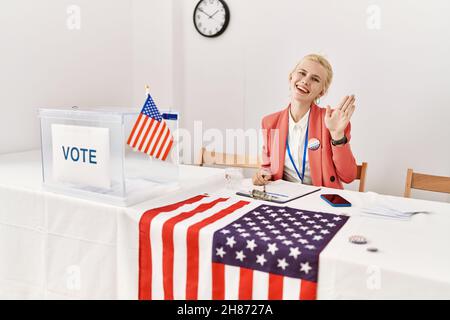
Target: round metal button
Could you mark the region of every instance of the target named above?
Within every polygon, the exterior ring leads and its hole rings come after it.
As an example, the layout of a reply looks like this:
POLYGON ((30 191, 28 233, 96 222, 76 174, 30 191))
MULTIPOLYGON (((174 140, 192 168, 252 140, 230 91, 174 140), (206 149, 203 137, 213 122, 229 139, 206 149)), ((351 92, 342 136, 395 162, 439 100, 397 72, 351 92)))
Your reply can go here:
POLYGON ((363 236, 358 235, 354 235, 349 238, 349 241, 354 244, 367 244, 367 239, 363 236))
POLYGON ((320 142, 319 140, 315 138, 311 138, 308 143, 308 149, 312 150, 316 150, 320 148, 320 142))

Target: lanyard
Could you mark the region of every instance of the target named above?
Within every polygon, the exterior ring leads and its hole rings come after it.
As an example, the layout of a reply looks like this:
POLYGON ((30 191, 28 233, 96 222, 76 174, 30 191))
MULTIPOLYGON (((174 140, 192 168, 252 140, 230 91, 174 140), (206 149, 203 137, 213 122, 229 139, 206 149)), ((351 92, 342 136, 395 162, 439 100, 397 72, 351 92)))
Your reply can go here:
POLYGON ((305 140, 303 153, 302 166, 302 172, 301 176, 300 173, 294 161, 290 150, 288 138, 287 137, 286 143, 288 154, 292 164, 299 178, 302 182, 303 183, 305 171, 306 159, 306 154, 308 137, 309 127, 309 114, 308 117, 308 122, 305 136, 305 140))

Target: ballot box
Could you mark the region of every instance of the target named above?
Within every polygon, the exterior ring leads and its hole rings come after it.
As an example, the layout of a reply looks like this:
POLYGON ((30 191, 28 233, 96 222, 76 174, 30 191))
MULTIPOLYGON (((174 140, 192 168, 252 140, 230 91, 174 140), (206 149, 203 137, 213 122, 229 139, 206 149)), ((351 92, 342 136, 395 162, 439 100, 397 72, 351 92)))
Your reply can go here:
POLYGON ((175 142, 167 150, 167 158, 163 161, 155 158, 146 153, 137 151, 127 144, 128 138, 139 115, 139 111, 133 109, 109 107, 96 108, 68 107, 66 108, 40 108, 38 112, 40 121, 43 186, 45 190, 120 206, 129 206, 161 195, 178 188, 179 168, 179 157, 177 141, 179 113, 162 110, 160 112, 175 142))

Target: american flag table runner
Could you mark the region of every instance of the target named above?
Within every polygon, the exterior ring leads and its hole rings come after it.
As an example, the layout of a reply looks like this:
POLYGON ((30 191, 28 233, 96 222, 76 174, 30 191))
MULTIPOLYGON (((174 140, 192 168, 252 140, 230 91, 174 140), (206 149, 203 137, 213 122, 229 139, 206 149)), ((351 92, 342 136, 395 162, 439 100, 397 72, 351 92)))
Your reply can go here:
POLYGON ((316 299, 319 254, 346 222, 348 217, 281 206, 270 205, 240 200, 236 198, 225 198, 203 195, 199 195, 176 203, 146 211, 141 218, 139 228, 139 299, 184 299, 188 300, 231 299, 261 299, 316 299))

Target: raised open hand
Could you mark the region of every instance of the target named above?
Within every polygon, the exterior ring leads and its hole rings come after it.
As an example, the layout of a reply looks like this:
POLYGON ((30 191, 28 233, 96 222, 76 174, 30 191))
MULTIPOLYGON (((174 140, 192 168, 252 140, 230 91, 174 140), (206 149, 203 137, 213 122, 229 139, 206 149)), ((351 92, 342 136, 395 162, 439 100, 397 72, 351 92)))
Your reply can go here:
POLYGON ((338 140, 344 137, 344 131, 348 124, 353 113, 355 109, 355 99, 354 95, 349 96, 345 96, 337 107, 333 111, 328 104, 325 117, 325 124, 330 132, 331 136, 334 140, 338 140))

